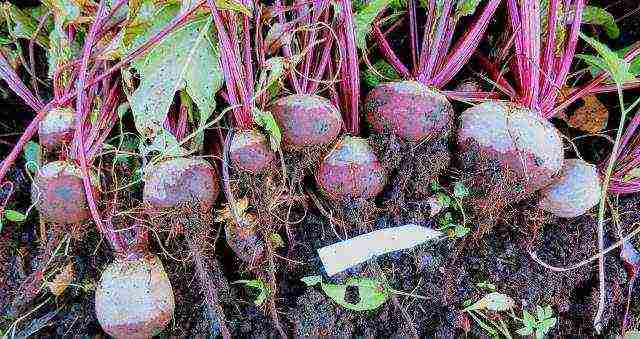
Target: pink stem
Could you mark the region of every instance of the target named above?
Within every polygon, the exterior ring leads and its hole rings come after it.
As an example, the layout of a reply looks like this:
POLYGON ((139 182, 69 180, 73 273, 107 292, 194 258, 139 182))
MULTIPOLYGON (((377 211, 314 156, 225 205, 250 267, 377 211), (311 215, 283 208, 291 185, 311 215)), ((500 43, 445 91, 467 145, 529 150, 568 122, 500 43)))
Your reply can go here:
POLYGON ((483 35, 487 28, 491 18, 502 0, 489 0, 488 4, 484 8, 479 18, 474 22, 469 31, 466 32, 453 49, 447 58, 447 62, 443 70, 435 76, 432 83, 437 88, 442 88, 453 78, 469 59, 480 42, 483 35))
POLYGON ((547 28, 547 36, 542 63, 543 67, 543 72, 546 76, 542 80, 542 91, 541 93, 544 99, 549 93, 550 87, 555 75, 553 74, 556 48, 556 30, 558 15, 558 2, 561 0, 550 0, 549 5, 549 13, 548 11, 549 18, 547 28))
MULTIPOLYGON (((417 77, 419 82, 428 83, 432 76, 437 62, 437 58, 441 48, 444 48, 447 41, 443 39, 444 32, 452 7, 452 1, 448 0, 444 4, 443 12, 438 21, 435 35, 431 41, 430 46, 436 46, 429 51, 430 52, 423 51, 421 55, 422 59, 428 55, 426 62, 421 63, 424 67, 419 70, 417 77)), ((425 36, 427 35, 426 32, 430 30, 430 27, 425 27, 425 36)))
POLYGON ((415 0, 408 0, 409 25, 410 31, 411 56, 413 71, 414 76, 417 76, 418 68, 417 57, 418 51, 417 30, 416 7, 415 0))
POLYGON ((359 135, 359 106, 360 86, 359 63, 355 38, 355 25, 353 19, 353 14, 350 0, 342 0, 343 14, 345 29, 344 36, 346 44, 347 58, 345 64, 347 71, 348 84, 345 83, 345 87, 346 93, 343 93, 348 101, 348 109, 346 113, 349 117, 350 126, 347 131, 354 135, 359 135))
POLYGON ((372 26, 372 33, 375 40, 378 41, 378 45, 382 54, 385 59, 402 77, 407 78, 411 78, 411 74, 407 68, 399 59, 388 43, 384 35, 381 31, 378 25, 374 23, 372 26))

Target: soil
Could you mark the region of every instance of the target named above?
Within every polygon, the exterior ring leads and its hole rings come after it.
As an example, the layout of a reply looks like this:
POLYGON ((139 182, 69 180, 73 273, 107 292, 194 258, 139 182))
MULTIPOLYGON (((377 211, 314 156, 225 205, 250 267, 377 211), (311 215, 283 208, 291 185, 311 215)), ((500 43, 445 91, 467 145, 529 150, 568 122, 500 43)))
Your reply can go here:
MULTIPOLYGON (((303 220, 286 228, 275 220, 270 221, 286 245, 276 248, 273 257, 278 290, 269 292, 263 305, 254 304, 260 290, 234 282, 264 277, 268 266, 255 267, 239 258, 227 243, 222 225, 213 222, 200 229, 197 240, 210 244, 201 254, 226 320, 226 325, 233 337, 278 337, 269 304, 274 301, 280 324, 288 335, 301 337, 323 335, 346 337, 362 336, 404 338, 412 336, 427 337, 490 337, 464 310, 466 301, 476 301, 494 290, 510 296, 515 302, 514 310, 520 317, 523 309, 534 310, 536 306, 550 305, 559 321, 549 334, 553 336, 594 336, 592 321, 598 302, 597 262, 563 273, 549 270, 533 260, 532 253, 551 266, 567 267, 592 257, 598 252, 595 212, 571 220, 556 218, 538 210, 535 196, 514 205, 507 204, 492 228, 479 238, 473 232, 462 238, 449 238, 383 256, 332 277, 325 275, 316 251, 320 247, 376 229, 411 223, 431 227, 438 226, 425 202, 433 192, 424 187, 434 178, 400 173, 401 157, 403 144, 373 137, 380 149, 398 148, 385 163, 398 180, 391 180, 382 197, 375 201, 377 218, 366 224, 335 225, 309 200, 294 204, 288 221, 303 220), (343 283, 350 277, 364 276, 384 280, 394 289, 411 295, 396 295, 373 311, 356 312, 337 305, 318 286, 308 287, 300 278, 322 274, 325 283, 343 283), (398 192, 406 192, 408 186, 410 194, 398 199, 398 192)), ((0 234, 0 330, 15 328, 16 336, 58 337, 79 336, 104 336, 93 311, 94 292, 102 271, 113 258, 112 252, 91 224, 77 226, 83 231, 59 249, 43 277, 51 282, 57 270, 73 263, 74 272, 65 291, 56 297, 46 287, 36 290, 36 297, 16 311, 14 301, 22 291, 21 284, 46 258, 40 223, 33 212, 24 223, 6 222, 0 234)), ((219 337, 221 329, 217 316, 205 303, 189 243, 184 234, 169 227, 160 227, 150 234, 150 251, 161 258, 174 289, 176 306, 174 318, 160 336, 185 337, 219 337)), ((607 337, 619 334, 625 310, 628 276, 617 249, 606 256, 606 298, 602 334, 607 337)), ((1 102, 4 109, 0 114, 0 158, 7 154, 18 135, 8 134, 22 131, 33 113, 8 92, 1 102)), ((458 177, 459 171, 452 167, 442 172, 441 163, 448 163, 451 145, 441 144, 419 150, 414 158, 419 167, 404 166, 409 173, 440 172, 439 181, 446 187, 458 177), (440 154, 441 161, 425 163, 424 154, 440 154)), ((606 223, 606 247, 619 241, 619 233, 629 234, 640 220, 640 195, 621 197, 617 204, 621 214, 619 227, 606 223)), ((7 208, 25 211, 30 205, 30 178, 21 158, 8 175, 15 188, 7 208)), ((587 160, 598 161, 611 151, 599 139, 576 143, 587 160)), ((624 45, 638 39, 640 20, 637 16, 621 20, 622 38, 616 44, 624 45)), ((631 293, 629 328, 640 328, 640 293, 631 293)), ((626 0, 610 9, 617 17, 638 7, 634 0, 626 0)), ((299 167, 292 179, 312 188, 307 165, 299 167)), ((138 188, 125 197, 134 205, 143 196, 138 188)), ((513 334, 522 325, 502 314, 513 334)), ((557 121, 563 133, 572 136, 577 132, 557 121)), ((350 209, 332 205, 321 198, 323 205, 343 212, 350 209)), ((349 290, 348 299, 358 301, 358 292, 349 290)), ((0 187, 0 202, 7 194, 7 187, 0 187)), ((603 96, 605 103, 616 101, 603 96)))

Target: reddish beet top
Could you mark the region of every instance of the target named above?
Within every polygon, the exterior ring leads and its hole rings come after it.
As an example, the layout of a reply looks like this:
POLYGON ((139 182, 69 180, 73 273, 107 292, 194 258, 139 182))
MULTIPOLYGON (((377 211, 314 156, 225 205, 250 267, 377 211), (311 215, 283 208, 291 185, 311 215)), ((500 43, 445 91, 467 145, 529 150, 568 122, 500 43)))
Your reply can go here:
POLYGON ((100 282, 95 292, 95 312, 99 322, 105 332, 116 338, 149 338, 161 332, 173 316, 175 305, 172 287, 160 259, 154 255, 148 255, 135 259, 118 259, 106 267, 102 273, 100 282))
POLYGON ((340 114, 335 106, 328 100, 319 96, 302 94, 294 94, 279 99, 271 106, 270 110, 274 116, 282 132, 284 149, 299 150, 305 147, 327 145, 335 140, 339 133, 342 127, 342 120, 340 114))
POLYGON ((263 241, 260 237, 256 229, 253 225, 248 225, 240 226, 234 222, 230 222, 225 224, 225 234, 227 243, 236 254, 240 258, 244 261, 250 263, 256 263, 263 257, 265 249, 265 245, 263 241))
POLYGON ((75 126, 75 111, 67 108, 57 108, 51 110, 39 124, 38 132, 40 144, 46 149, 50 151, 57 149, 61 146, 70 142, 73 137, 75 126))
POLYGON ((412 81, 400 81, 380 84, 368 93, 365 103, 365 113, 374 130, 381 132, 388 131, 408 141, 416 142, 428 139, 434 139, 447 136, 452 125, 454 113, 451 105, 445 96, 418 82, 412 81))
MULTIPOLYGON (((90 216, 90 212, 86 198, 81 172, 78 166, 70 162, 56 161, 47 164, 40 168, 32 186, 32 199, 37 199, 36 206, 42 219, 48 222, 63 224, 75 224, 85 222, 90 216)), ((99 187, 99 181, 96 175, 91 178, 94 187, 99 187)))
POLYGON ((230 159, 233 166, 252 173, 256 173, 261 171, 268 166, 275 156, 267 140, 263 134, 255 130, 244 130, 235 133, 231 142, 229 153, 230 159))
MULTIPOLYGON (((536 191, 549 183, 552 178, 558 175, 562 167, 564 156, 563 145, 558 131, 549 121, 538 116, 536 112, 525 108, 518 108, 510 104, 501 102, 486 102, 468 109, 462 113, 457 143, 460 151, 464 158, 480 161, 492 160, 496 171, 504 175, 511 173, 515 178, 514 182, 517 186, 507 189, 510 193, 509 199, 519 200, 530 193, 536 191), (463 156, 469 152, 473 152, 475 156, 467 157, 463 156)), ((486 178, 475 178, 482 181, 486 178)))
POLYGON ((342 200, 348 198, 362 198, 367 199, 375 196, 381 192, 386 182, 386 175, 371 147, 366 140, 358 137, 345 136, 338 143, 323 160, 315 176, 319 186, 332 198, 338 200, 342 200))
POLYGON ((145 184, 143 194, 143 200, 153 208, 172 208, 179 207, 179 205, 192 206, 204 209, 208 209, 212 207, 218 196, 220 191, 217 176, 214 168, 206 161, 200 158, 176 158, 164 161, 153 167, 145 179, 145 184))

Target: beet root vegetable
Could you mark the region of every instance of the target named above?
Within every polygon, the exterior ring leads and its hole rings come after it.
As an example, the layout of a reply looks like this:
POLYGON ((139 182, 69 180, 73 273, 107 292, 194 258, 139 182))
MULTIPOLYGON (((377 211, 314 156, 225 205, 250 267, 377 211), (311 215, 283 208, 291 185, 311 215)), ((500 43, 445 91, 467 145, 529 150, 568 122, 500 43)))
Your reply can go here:
POLYGON ((316 95, 298 94, 293 94, 279 99, 269 108, 277 122, 281 130, 283 139, 282 145, 284 150, 301 150, 307 147, 320 146, 326 146, 336 139, 342 127, 342 119, 338 110, 330 101, 322 97, 316 95))
POLYGON ((551 185, 541 190, 540 208, 557 216, 565 218, 572 218, 582 215, 599 203, 602 191, 601 180, 598 172, 597 167, 579 159, 570 159, 566 161, 558 179, 551 185))
POLYGON ((143 200, 151 207, 157 209, 164 209, 196 204, 198 208, 209 209, 213 206, 220 192, 216 171, 208 162, 200 158, 174 158, 162 162, 154 166, 145 177, 145 183, 143 193, 143 200))
POLYGON ((482 187, 491 187, 502 190, 502 194, 492 197, 514 203, 549 184, 551 180, 558 175, 562 167, 564 155, 562 142, 558 131, 550 122, 538 116, 535 111, 500 102, 486 102, 468 109, 462 113, 460 127, 458 131, 457 145, 462 157, 463 166, 469 168, 475 176, 474 180, 482 187))
POLYGON ((246 262, 255 264, 264 258, 266 247, 254 225, 239 225, 234 222, 228 222, 225 226, 225 232, 226 240, 229 246, 239 258, 246 262))
POLYGON ((272 150, 265 136, 261 133, 255 130, 245 130, 235 133, 231 142, 229 150, 229 155, 231 163, 235 167, 251 173, 257 173, 268 167, 275 157, 275 154, 272 150))
POLYGON ((160 259, 154 255, 146 255, 131 259, 119 258, 109 265, 102 273, 100 282, 95 295, 95 309, 98 320, 105 332, 116 338, 148 338, 158 334, 168 323, 173 315, 175 305, 172 287, 160 259))
POLYGON ((410 142, 417 142, 425 140, 432 140, 442 137, 446 137, 451 129, 454 113, 452 106, 445 96, 421 83, 414 81, 401 81, 380 84, 370 91, 365 101, 365 110, 368 120, 376 132, 390 132, 410 142))
MULTIPOLYGON (((86 221, 91 216, 85 193, 82 174, 79 167, 72 162, 62 161, 55 161, 47 164, 40 168, 32 186, 32 198, 34 201, 42 219, 48 222, 63 224, 77 224, 86 221)), ((91 181, 94 188, 99 188, 99 180, 97 175, 91 173, 91 181)))
POLYGON ((42 146, 49 151, 53 151, 70 142, 73 137, 75 126, 75 111, 68 108, 55 108, 48 112, 45 117, 40 123, 38 129, 39 141, 42 146))
POLYGON ((386 181, 386 175, 373 150, 366 140, 358 137, 344 136, 327 155, 320 165, 316 174, 316 181, 323 191, 333 199, 341 201, 348 198, 365 199, 374 197, 382 191, 386 181))

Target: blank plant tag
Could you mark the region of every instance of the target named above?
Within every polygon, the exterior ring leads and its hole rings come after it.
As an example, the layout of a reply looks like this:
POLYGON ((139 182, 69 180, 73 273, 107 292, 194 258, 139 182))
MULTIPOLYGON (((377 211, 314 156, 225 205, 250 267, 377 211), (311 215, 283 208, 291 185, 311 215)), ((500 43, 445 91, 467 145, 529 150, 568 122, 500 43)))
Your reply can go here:
POLYGON ((396 251, 408 249, 412 248, 427 241, 437 239, 443 236, 442 232, 428 228, 412 224, 402 226, 389 228, 378 230, 343 241, 318 249, 318 254, 328 275, 331 276, 346 270, 377 256, 396 251))

